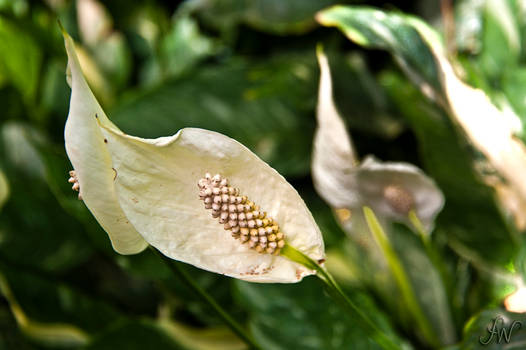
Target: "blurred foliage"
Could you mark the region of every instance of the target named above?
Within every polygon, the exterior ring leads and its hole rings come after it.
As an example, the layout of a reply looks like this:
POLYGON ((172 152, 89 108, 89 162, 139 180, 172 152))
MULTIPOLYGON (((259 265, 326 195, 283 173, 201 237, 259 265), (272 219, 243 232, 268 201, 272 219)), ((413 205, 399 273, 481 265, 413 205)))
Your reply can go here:
MULTIPOLYGON (((425 348, 396 286, 379 271, 372 271, 363 257, 363 247, 343 233, 328 206, 315 194, 310 177, 310 156, 315 123, 318 75, 314 48, 319 41, 325 44, 333 72, 335 101, 352 134, 358 152, 388 160, 413 162, 437 181, 447 200, 431 238, 446 268, 441 273, 429 260, 421 243, 407 227, 394 226, 391 239, 435 333, 448 345, 458 349, 499 348, 497 343, 485 348, 478 341, 498 314, 526 324, 525 316, 501 310, 503 298, 514 290, 516 280, 526 277, 526 238, 500 206, 493 189, 481 177, 477 166, 482 159, 447 115, 448 111, 430 97, 423 85, 439 91, 440 79, 432 53, 409 22, 419 15, 451 35, 445 44, 458 72, 467 82, 485 91, 502 111, 513 117, 517 137, 525 141, 526 101, 526 2, 519 0, 461 0, 437 13, 423 12, 421 2, 369 1, 384 15, 359 7, 336 20, 354 43, 336 30, 318 26, 314 15, 330 5, 352 1, 276 0, 191 0, 178 4, 157 0, 145 2, 78 0, 4 0, 0 2, 0 103, 4 106, 0 122, 0 295, 0 348, 13 349, 74 348, 85 343, 85 348, 241 349, 245 347, 208 306, 172 275, 149 250, 133 257, 114 254, 107 236, 66 182, 70 165, 63 147, 63 128, 68 109, 69 89, 66 82, 66 58, 57 19, 73 34, 87 79, 112 120, 127 133, 144 137, 170 136, 183 127, 193 126, 218 131, 239 140, 280 172, 299 190, 323 231, 329 258, 329 265, 356 303, 360 303, 379 327, 395 335, 408 348, 425 348), (453 29, 440 20, 446 15, 455 19, 453 29)), ((265 349, 356 349, 380 348, 350 314, 326 296, 319 282, 311 277, 296 285, 257 285, 233 280, 187 266, 188 272, 249 330, 265 349)), ((513 333, 511 346, 524 343, 524 331, 513 333)))

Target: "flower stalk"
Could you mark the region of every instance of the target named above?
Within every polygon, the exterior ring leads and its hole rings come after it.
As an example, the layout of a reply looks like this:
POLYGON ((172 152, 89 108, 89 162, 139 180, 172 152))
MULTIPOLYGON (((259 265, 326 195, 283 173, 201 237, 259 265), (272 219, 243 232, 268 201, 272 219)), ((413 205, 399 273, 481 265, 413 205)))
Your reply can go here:
POLYGON ((420 327, 423 335, 428 342, 433 345, 438 345, 438 340, 429 321, 418 302, 409 278, 397 254, 393 248, 387 236, 371 208, 364 206, 363 211, 369 228, 375 240, 382 251, 392 272, 397 284, 400 289, 402 296, 410 311, 420 327))
POLYGON ((260 350, 262 349, 245 329, 224 309, 202 288, 196 283, 182 267, 180 263, 167 257, 153 247, 149 246, 150 249, 162 260, 172 273, 193 291, 207 304, 211 307, 230 329, 252 349, 260 350))
POLYGON ((316 275, 324 284, 328 292, 336 301, 356 315, 363 321, 362 325, 371 333, 374 340, 386 350, 391 350, 400 349, 400 346, 386 334, 367 316, 366 312, 362 309, 348 297, 330 273, 324 268, 308 256, 291 246, 287 244, 281 249, 280 254, 285 257, 306 267, 317 272, 316 275))

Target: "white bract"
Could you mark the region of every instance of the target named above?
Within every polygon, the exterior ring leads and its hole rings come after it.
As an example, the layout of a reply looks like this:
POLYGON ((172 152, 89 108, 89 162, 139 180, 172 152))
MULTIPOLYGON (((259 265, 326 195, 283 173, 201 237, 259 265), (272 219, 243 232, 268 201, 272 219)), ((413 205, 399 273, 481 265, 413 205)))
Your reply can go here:
MULTIPOLYGON (((267 212, 257 219, 269 218, 265 230, 270 223, 277 224, 287 243, 315 260, 324 259, 324 248, 322 236, 311 214, 295 189, 278 173, 237 141, 215 132, 193 128, 182 129, 174 136, 155 139, 143 139, 125 134, 109 121, 86 84, 76 56, 71 38, 65 33, 65 39, 72 79, 72 97, 66 129, 66 149, 73 165, 81 196, 90 210, 108 233, 117 251, 131 253, 140 251, 148 243, 169 257, 214 272, 254 282, 296 282, 314 272, 275 253, 279 252, 279 238, 275 242, 276 249, 257 253, 256 245, 250 246, 249 241, 242 242, 241 233, 219 222, 220 210, 215 214, 211 211, 210 198, 204 195, 206 179, 211 179, 206 173, 219 174, 221 179, 227 179, 229 185, 239 190, 235 195, 246 196, 245 201, 253 201, 254 205, 242 215, 252 215, 254 210, 267 212)), ((259 238, 259 245, 264 243, 271 247, 272 231, 259 238)), ((233 211, 237 225, 242 227, 241 211, 233 211)))
POLYGON ((333 102, 331 75, 327 59, 320 48, 317 53, 321 71, 317 114, 318 126, 315 136, 312 169, 314 184, 319 194, 334 208, 340 209, 344 208, 361 212, 361 207, 370 206, 380 219, 402 222, 408 222, 408 214, 412 209, 427 229, 431 228, 437 214, 443 206, 444 198, 441 192, 430 178, 414 165, 400 162, 380 162, 370 155, 358 166, 350 136, 333 102))
POLYGON ((90 89, 84 77, 76 54, 73 40, 64 32, 66 50, 68 55, 68 82, 72 89, 69 114, 65 127, 65 139, 66 151, 75 171, 75 175, 80 187, 80 195, 87 207, 108 234, 115 250, 122 254, 133 254, 138 253, 146 248, 146 242, 129 221, 119 205, 113 182, 116 173, 112 168, 111 157, 104 143, 104 138, 100 129, 99 123, 113 129, 118 130, 108 119, 90 89), (98 116, 99 124, 94 116, 98 116))

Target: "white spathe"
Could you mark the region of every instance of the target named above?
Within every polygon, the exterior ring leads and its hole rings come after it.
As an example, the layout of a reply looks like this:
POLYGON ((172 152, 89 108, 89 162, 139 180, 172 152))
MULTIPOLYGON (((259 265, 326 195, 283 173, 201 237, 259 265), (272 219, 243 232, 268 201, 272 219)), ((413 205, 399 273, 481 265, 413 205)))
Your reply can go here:
POLYGON ((322 235, 307 207, 295 189, 279 174, 244 146, 229 137, 207 130, 191 128, 182 129, 174 136, 155 139, 143 139, 125 134, 109 121, 86 84, 75 56, 73 42, 65 34, 72 76, 72 100, 66 130, 66 146, 78 177, 82 197, 102 225, 102 221, 114 222, 117 217, 130 226, 132 231, 108 231, 113 242, 115 235, 123 240, 134 237, 124 237, 120 233, 133 232, 167 256, 210 271, 254 282, 296 282, 314 272, 281 256, 258 253, 234 238, 205 208, 199 197, 198 181, 208 172, 228 179, 230 185, 237 188, 278 223, 287 243, 316 260, 324 259, 324 247, 322 235))
POLYGON ((100 122, 110 128, 118 130, 108 119, 90 89, 84 77, 75 51, 74 42, 68 34, 64 33, 65 45, 68 56, 68 80, 72 90, 70 102, 70 108, 64 131, 66 151, 76 173, 80 187, 80 194, 85 204, 100 224, 108 234, 114 250, 122 254, 132 254, 139 253, 147 247, 147 243, 129 222, 121 208, 118 202, 113 184, 115 173, 112 167, 111 157, 104 143, 104 138, 95 117, 97 115, 100 122))
POLYGON ((332 93, 331 74, 327 58, 319 48, 318 57, 321 73, 320 77, 319 98, 317 113, 318 128, 315 135, 312 168, 314 184, 318 193, 334 208, 361 209, 362 206, 369 206, 382 219, 403 222, 408 222, 407 213, 399 212, 386 197, 385 192, 388 187, 401 189, 411 196, 415 213, 429 231, 433 225, 434 219, 444 205, 444 197, 432 179, 425 175, 420 169, 413 165, 401 162, 381 162, 370 156, 366 157, 364 161, 358 165, 350 136, 347 132, 345 125, 334 104, 332 93))

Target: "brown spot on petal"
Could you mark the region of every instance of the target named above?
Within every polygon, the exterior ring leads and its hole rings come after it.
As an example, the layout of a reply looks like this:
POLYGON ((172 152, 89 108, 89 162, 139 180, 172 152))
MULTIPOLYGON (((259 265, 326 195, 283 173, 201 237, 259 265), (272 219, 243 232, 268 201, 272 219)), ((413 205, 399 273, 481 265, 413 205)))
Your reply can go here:
POLYGON ((301 279, 301 278, 303 274, 303 270, 299 269, 297 269, 296 272, 296 277, 298 280, 301 279))
POLYGON ((133 197, 130 199, 136 204, 139 202, 137 198, 133 197))
POLYGON ((247 272, 241 273, 239 274, 242 276, 249 275, 254 276, 263 275, 268 273, 274 269, 274 266, 272 265, 268 267, 264 268, 259 272, 257 271, 260 266, 260 265, 256 266, 251 266, 247 272))

